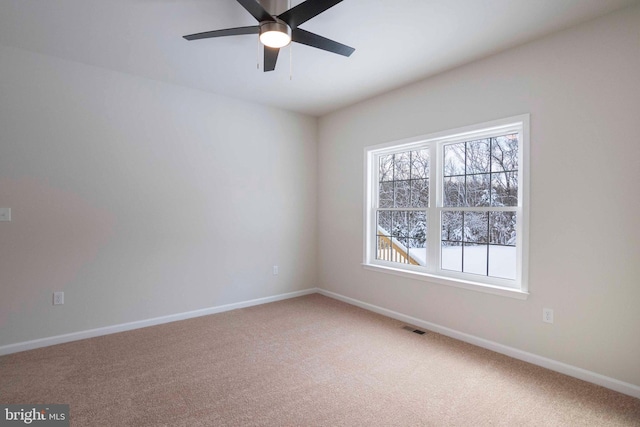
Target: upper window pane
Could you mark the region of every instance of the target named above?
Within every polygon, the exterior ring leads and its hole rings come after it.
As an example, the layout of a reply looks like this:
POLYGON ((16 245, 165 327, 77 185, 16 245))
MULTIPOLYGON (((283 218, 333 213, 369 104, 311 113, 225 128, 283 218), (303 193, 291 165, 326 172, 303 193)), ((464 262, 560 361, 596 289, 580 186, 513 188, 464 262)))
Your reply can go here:
POLYGON ((465 175, 465 143, 457 143, 455 144, 449 144, 444 146, 444 162, 443 169, 445 177, 450 176, 465 175))
POLYGON ((380 156, 379 161, 379 182, 392 181, 393 179, 393 154, 380 156))
POLYGON ((400 181, 395 181, 395 202, 394 207, 409 207, 411 202, 411 190, 410 181, 406 180, 402 180, 400 181))
POLYGON ((492 189, 491 206, 518 206, 518 176, 517 172, 503 172, 501 173, 496 173, 492 174, 491 191, 492 189))
POLYGON ((508 135, 496 137, 492 139, 491 150, 491 168, 493 172, 510 171, 518 170, 518 134, 510 134, 508 135))
POLYGON ((457 206, 489 206, 491 197, 491 190, 490 173, 484 174, 477 174, 466 176, 466 190, 465 194, 466 198, 466 203, 457 206))
POLYGON ((405 152, 403 153, 396 153, 394 156, 394 180, 408 180, 410 177, 410 152, 405 152))
POLYGON ((466 174, 486 173, 490 172, 490 139, 485 139, 481 140, 471 141, 466 143, 466 151, 465 155, 466 159, 466 174))
POLYGON ((411 151, 411 179, 428 179, 429 177, 430 165, 429 152, 426 148, 422 150, 411 151))
POLYGON ((465 176, 454 176, 452 177, 445 177, 443 184, 443 202, 445 207, 455 207, 466 206, 465 176))
POLYGON ((429 200, 429 183, 428 179, 417 179, 411 181, 411 207, 427 207, 429 200))
POLYGON ((451 144, 443 145, 443 170, 442 174, 443 202, 443 207, 475 207, 494 206, 505 207, 518 206, 518 143, 517 134, 511 134, 496 137, 451 144))
POLYGON ((428 148, 391 154, 380 155, 378 161, 378 208, 413 208, 428 207, 429 201, 429 189, 430 157, 428 148))
POLYGON ((389 208, 393 207, 394 203, 394 184, 392 180, 387 182, 381 182, 379 186, 379 194, 378 203, 380 208, 389 208))

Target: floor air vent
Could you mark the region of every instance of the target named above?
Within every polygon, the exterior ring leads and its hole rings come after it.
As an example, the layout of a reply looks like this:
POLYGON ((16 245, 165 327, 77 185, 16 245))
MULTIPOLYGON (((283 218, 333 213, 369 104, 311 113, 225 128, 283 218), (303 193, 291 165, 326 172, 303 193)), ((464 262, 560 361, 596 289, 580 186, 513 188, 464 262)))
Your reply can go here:
POLYGON ((407 330, 420 335, 423 335, 427 332, 417 329, 416 329, 410 326, 403 326, 402 329, 407 330))

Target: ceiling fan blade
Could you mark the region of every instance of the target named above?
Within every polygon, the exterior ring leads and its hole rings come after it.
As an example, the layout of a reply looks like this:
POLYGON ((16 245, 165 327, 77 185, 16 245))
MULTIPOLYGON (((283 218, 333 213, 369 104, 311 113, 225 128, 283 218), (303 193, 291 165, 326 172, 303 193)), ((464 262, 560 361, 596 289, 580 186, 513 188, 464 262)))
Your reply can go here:
POLYGON ((250 26, 246 27, 241 27, 218 30, 211 31, 182 36, 187 40, 193 40, 209 38, 228 36, 250 34, 259 34, 260 26, 250 26))
POLYGON ((300 4, 279 15, 278 18, 284 21, 293 29, 294 29, 303 23, 341 2, 343 0, 308 0, 300 4))
POLYGON ((356 50, 351 47, 307 31, 297 28, 292 31, 292 40, 296 42, 327 51, 348 57, 356 50))
POLYGON ((271 71, 275 69, 277 59, 279 52, 280 48, 271 48, 264 45, 264 62, 263 66, 264 72, 271 71))
POLYGON ((237 2, 245 8, 258 22, 267 21, 276 21, 264 8, 257 0, 237 0, 237 2))

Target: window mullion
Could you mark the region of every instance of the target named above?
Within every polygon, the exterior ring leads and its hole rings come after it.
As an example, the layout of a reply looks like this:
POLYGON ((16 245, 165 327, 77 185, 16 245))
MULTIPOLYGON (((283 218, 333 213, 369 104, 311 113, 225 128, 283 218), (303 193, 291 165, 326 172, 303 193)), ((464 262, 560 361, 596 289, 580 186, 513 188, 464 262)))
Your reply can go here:
POLYGON ((367 235, 367 244, 365 248, 365 261, 376 258, 377 240, 376 226, 377 220, 377 212, 379 188, 379 154, 369 153, 367 157, 367 168, 371 171, 365 179, 366 179, 368 193, 365 200, 366 204, 365 208, 368 213, 366 220, 365 227, 367 235))
POLYGON ((440 206, 442 198, 442 184, 440 179, 442 167, 438 157, 442 154, 438 144, 432 143, 429 147, 430 160, 429 177, 429 203, 427 211, 428 224, 427 247, 428 260, 427 265, 428 270, 432 271, 436 271, 440 264, 440 231, 441 227, 440 222, 440 212, 438 208, 440 206))

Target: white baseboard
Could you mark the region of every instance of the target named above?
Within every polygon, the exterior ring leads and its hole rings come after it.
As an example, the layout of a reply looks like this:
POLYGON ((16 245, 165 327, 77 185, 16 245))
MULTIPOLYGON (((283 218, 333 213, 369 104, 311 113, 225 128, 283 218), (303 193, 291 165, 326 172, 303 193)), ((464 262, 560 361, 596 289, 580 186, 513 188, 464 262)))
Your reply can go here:
POLYGON ((4 355, 73 341, 105 335, 132 330, 186 319, 219 313, 228 311, 282 300, 310 294, 317 293, 317 287, 304 290, 298 291, 224 305, 212 307, 181 313, 126 323, 54 336, 2 346, 0 346, 0 356, 4 355))
POLYGON ((573 377, 611 389, 636 398, 640 398, 640 386, 625 382, 577 367, 491 341, 406 315, 339 294, 321 289, 317 289, 318 293, 379 314, 453 338, 515 358, 536 365, 573 377))

